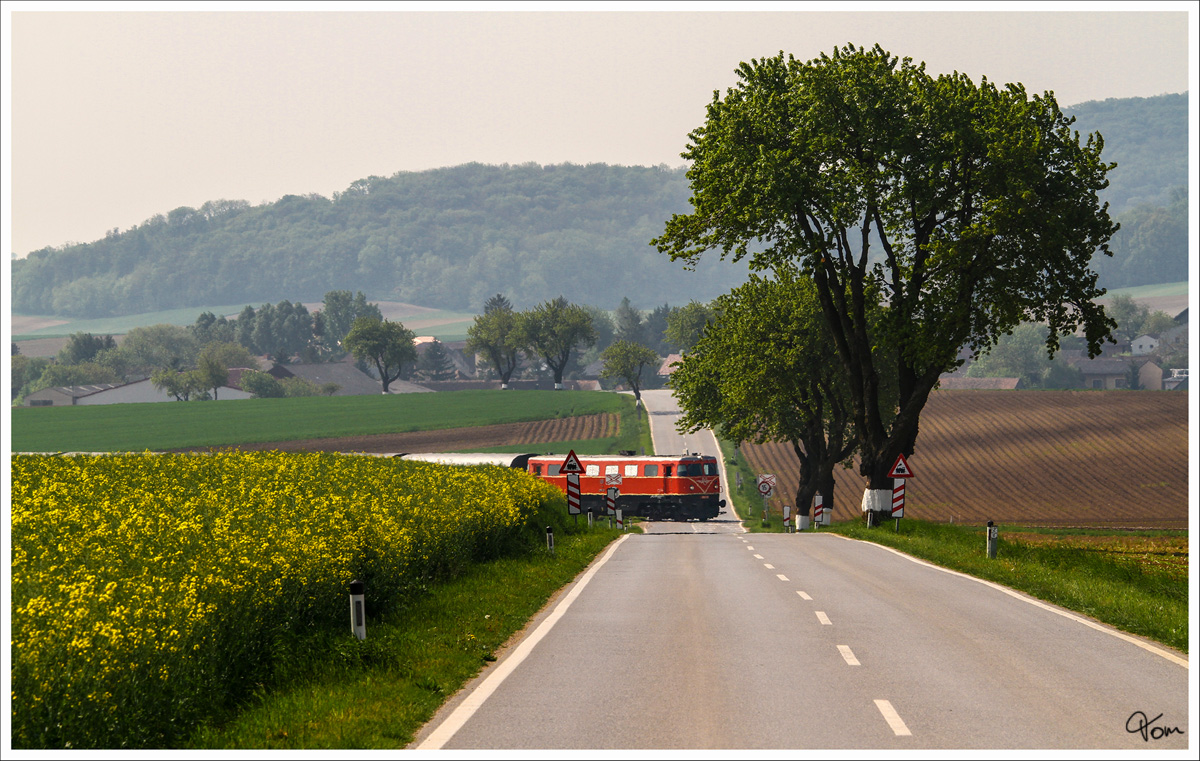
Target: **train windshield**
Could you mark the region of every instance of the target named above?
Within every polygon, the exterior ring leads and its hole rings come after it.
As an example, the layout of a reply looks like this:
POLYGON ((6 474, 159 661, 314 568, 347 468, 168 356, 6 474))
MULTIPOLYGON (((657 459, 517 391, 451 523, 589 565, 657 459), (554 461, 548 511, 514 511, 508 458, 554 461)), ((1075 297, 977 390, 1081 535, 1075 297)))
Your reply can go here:
POLYGON ((717 467, 715 463, 708 462, 704 463, 680 463, 680 476, 685 476, 718 475, 717 467))

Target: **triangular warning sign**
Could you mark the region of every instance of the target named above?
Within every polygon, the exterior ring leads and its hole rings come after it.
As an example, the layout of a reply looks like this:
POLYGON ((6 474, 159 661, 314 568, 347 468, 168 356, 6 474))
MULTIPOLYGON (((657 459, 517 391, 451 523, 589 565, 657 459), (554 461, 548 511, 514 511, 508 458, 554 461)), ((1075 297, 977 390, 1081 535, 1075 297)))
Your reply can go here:
POLYGON ((571 474, 576 474, 583 473, 584 469, 575 452, 571 450, 560 468, 560 473, 571 474))
POLYGON ((888 477, 893 478, 908 478, 914 475, 902 452, 898 457, 890 472, 888 473, 888 477))

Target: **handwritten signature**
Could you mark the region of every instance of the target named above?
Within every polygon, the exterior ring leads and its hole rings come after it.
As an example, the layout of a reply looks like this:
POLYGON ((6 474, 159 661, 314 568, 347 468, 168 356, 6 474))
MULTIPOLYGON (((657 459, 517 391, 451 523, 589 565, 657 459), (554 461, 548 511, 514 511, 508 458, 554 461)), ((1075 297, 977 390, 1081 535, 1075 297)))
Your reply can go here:
POLYGON ((1184 734, 1183 730, 1177 727, 1154 726, 1155 722, 1162 718, 1162 713, 1152 719, 1148 719, 1146 714, 1140 711, 1135 711, 1126 722, 1126 729, 1128 733, 1140 733, 1145 741, 1164 739, 1175 733, 1184 734))

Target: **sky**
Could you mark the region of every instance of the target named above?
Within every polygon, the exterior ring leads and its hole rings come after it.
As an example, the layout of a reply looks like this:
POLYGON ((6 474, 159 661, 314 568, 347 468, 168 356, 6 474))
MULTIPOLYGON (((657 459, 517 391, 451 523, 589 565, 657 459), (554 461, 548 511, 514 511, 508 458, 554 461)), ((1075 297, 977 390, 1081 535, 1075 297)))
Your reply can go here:
POLYGON ((1022 82, 1031 93, 1052 90, 1063 107, 1087 101, 1184 92, 1194 80, 1196 3, 1185 3, 618 3, 61 3, 13 2, 4 5, 4 245, 18 258, 42 247, 92 241, 171 210, 219 199, 272 202, 287 194, 334 194, 359 179, 468 163, 681 165, 688 132, 701 125, 713 91, 733 85, 739 62, 784 51, 806 61, 843 44, 881 45, 892 53, 925 62, 931 73, 958 71, 999 83, 1022 82))

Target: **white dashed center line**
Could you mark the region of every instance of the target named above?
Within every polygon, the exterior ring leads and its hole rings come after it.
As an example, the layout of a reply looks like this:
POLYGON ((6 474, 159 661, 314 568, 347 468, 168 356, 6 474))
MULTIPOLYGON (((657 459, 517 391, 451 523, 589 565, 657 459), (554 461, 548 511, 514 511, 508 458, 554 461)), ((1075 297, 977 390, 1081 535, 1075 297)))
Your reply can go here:
POLYGON ((764 563, 764 566, 768 569, 774 569, 774 567, 773 565, 768 563, 764 563))
POLYGON ((763 559, 763 556, 759 555, 760 554, 756 554, 753 556, 757 559, 763 559))
POLYGON ((861 665, 849 647, 845 645, 838 645, 837 647, 840 653, 848 665, 855 666, 861 665))
POLYGON ((802 599, 810 601, 813 599, 805 592, 803 591, 797 591, 797 593, 802 599))
POLYGON ((831 621, 828 617, 825 612, 821 611, 814 611, 819 621, 823 625, 831 625, 831 621))
POLYGON ((890 701, 877 699, 874 702, 893 731, 896 736, 911 736, 911 732, 895 710, 890 701))
POLYGON ((789 581, 789 580, 785 575, 781 574, 777 574, 777 578, 778 578, 782 581, 789 581))

